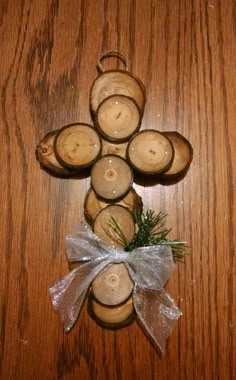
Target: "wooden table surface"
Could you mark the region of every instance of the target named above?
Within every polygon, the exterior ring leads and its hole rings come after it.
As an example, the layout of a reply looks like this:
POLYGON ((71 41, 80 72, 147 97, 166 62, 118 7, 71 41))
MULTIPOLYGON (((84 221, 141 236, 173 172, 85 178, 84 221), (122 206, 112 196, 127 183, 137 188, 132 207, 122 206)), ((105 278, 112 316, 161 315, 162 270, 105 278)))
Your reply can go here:
MULTIPOLYGON (((0 217, 1 265, 0 288, 1 293, 0 378, 4 380, 57 379, 133 380, 166 379, 212 379, 229 380, 236 377, 236 317, 235 212, 236 115, 236 5, 234 0, 69 0, 0 0, 0 62, 1 104, 0 108, 1 166, 1 210, 0 217), (144 181, 135 185, 147 208, 168 212, 168 226, 172 228, 171 237, 187 240, 193 249, 185 264, 178 265, 166 288, 184 313, 170 337, 163 358, 157 353, 137 322, 125 329, 116 331, 103 330, 90 319, 84 307, 74 329, 68 334, 64 333, 62 325, 50 302, 48 287, 68 272, 64 243, 64 237, 74 225, 83 219, 83 202, 90 179, 64 180, 50 176, 40 168, 35 158, 35 145, 48 132, 75 121, 91 122, 89 107, 89 92, 92 82, 97 75, 96 64, 102 52, 113 49, 120 51, 127 57, 130 70, 143 80, 147 91, 147 100, 142 127, 170 131, 177 130, 191 141, 194 151, 193 163, 187 175, 182 181, 171 186, 154 185, 144 181)), ((118 64, 115 59, 103 63, 108 68, 118 64)))

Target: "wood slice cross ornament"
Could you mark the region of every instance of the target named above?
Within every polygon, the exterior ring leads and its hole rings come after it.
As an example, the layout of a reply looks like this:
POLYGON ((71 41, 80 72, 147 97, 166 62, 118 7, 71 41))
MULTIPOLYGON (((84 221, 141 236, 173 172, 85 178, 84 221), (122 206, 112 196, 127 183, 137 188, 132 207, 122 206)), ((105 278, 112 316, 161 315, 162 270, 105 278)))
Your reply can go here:
POLYGON ((147 176, 155 176, 161 179, 178 178, 187 172, 192 160, 193 150, 187 139, 177 132, 160 132, 153 128, 140 130, 146 101, 146 90, 141 80, 128 70, 126 58, 118 52, 110 51, 102 55, 97 65, 99 74, 92 84, 90 92, 90 107, 93 119, 93 126, 83 122, 72 123, 45 135, 36 148, 36 155, 41 167, 54 175, 71 178, 86 168, 91 168, 91 186, 88 191, 84 203, 84 215, 90 226, 84 225, 67 240, 67 253, 69 262, 91 261, 91 273, 84 274, 83 264, 75 268, 68 276, 77 277, 82 281, 78 289, 85 289, 79 293, 72 280, 64 279, 50 288, 53 305, 60 314, 67 331, 71 329, 79 314, 86 292, 88 292, 88 313, 100 325, 107 328, 117 328, 129 325, 137 315, 147 328, 148 323, 147 316, 148 301, 143 296, 144 290, 158 290, 156 301, 153 306, 160 317, 157 327, 149 325, 148 332, 162 351, 165 340, 172 330, 172 324, 182 314, 163 288, 172 270, 173 261, 182 260, 186 252, 186 243, 178 240, 168 240, 167 235, 169 230, 163 227, 166 214, 160 211, 157 215, 153 210, 143 211, 143 201, 132 186, 137 174, 147 176), (125 69, 104 70, 103 60, 115 57, 123 62, 125 69), (101 255, 100 270, 96 272, 93 262, 93 255, 101 255), (153 252, 165 249, 166 254, 153 261, 153 252), (163 314, 163 307, 170 309, 173 318, 163 314), (170 260, 168 266, 165 262, 165 271, 160 269, 164 260, 170 260), (88 250, 88 256, 81 257, 88 250), (74 305, 69 303, 74 299, 74 305), (102 265, 104 259, 107 263, 102 265))

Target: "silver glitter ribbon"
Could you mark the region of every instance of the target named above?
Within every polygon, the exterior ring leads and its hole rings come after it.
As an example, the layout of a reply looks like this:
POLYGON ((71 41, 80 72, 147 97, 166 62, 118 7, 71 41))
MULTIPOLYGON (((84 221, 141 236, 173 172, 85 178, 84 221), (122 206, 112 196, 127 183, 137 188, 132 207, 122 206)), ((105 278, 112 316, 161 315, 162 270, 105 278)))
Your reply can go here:
POLYGON ((83 223, 75 227, 73 231, 65 239, 68 262, 85 262, 73 270, 61 280, 55 284, 49 289, 54 309, 58 312, 66 330, 69 331, 77 320, 90 284, 98 274, 106 267, 114 263, 125 263, 131 277, 134 283, 133 296, 133 304, 138 317, 142 324, 163 353, 166 340, 173 328, 175 323, 182 314, 180 310, 168 293, 163 288, 175 267, 171 248, 165 245, 152 246, 137 248, 130 252, 109 246, 100 240, 91 230, 87 224, 83 223))

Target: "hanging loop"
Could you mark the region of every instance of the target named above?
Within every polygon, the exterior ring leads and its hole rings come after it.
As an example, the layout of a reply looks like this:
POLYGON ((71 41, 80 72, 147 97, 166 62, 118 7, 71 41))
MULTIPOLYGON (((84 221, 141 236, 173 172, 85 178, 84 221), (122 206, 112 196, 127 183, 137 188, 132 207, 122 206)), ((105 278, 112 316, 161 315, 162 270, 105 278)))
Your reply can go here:
POLYGON ((100 73, 103 73, 105 70, 102 63, 103 60, 110 57, 115 57, 121 60, 123 63, 125 67, 125 70, 128 71, 128 67, 127 62, 125 56, 118 52, 119 51, 114 51, 112 50, 103 54, 100 58, 97 64, 97 68, 100 73))

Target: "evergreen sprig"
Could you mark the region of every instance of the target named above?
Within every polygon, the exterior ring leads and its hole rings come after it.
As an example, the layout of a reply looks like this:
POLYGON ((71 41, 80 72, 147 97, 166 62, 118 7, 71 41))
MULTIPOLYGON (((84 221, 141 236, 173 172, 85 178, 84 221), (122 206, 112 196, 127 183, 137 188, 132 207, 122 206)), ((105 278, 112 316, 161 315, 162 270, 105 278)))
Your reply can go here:
POLYGON ((172 229, 165 229, 165 224, 167 215, 161 211, 157 214, 152 210, 148 210, 144 212, 137 210, 135 213, 135 220, 137 224, 138 229, 132 241, 128 243, 122 230, 120 226, 112 216, 109 223, 111 234, 107 230, 106 232, 111 238, 116 240, 124 246, 124 250, 129 252, 136 248, 141 247, 153 245, 166 245, 171 247, 174 260, 177 261, 182 261, 187 253, 189 255, 189 247, 186 242, 175 240, 170 240, 166 237, 172 229))

